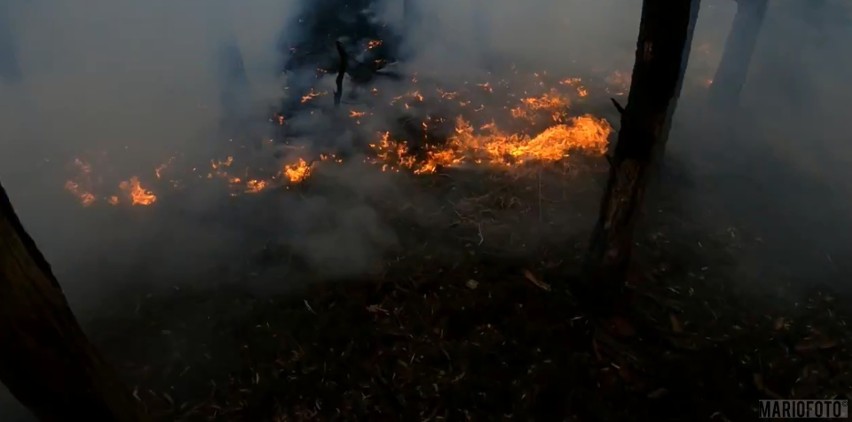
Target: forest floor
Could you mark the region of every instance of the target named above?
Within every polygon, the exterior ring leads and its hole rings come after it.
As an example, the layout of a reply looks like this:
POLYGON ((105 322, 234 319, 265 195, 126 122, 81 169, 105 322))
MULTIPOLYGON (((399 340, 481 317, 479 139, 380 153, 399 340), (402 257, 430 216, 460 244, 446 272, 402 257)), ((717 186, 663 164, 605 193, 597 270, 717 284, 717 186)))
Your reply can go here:
MULTIPOLYGON (((849 393, 852 382, 849 329, 844 325, 851 309, 829 292, 816 289, 805 297, 786 298, 742 281, 736 257, 749 247, 749 236, 730 227, 717 230, 684 219, 685 207, 676 193, 658 200, 657 212, 649 212, 637 246, 637 262, 631 280, 630 317, 598 321, 585 316, 569 290, 593 220, 603 170, 590 165, 579 179, 563 168, 521 179, 455 172, 421 179, 422 188, 447 196, 446 204, 425 220, 419 206, 391 201, 384 205, 389 216, 420 212, 419 218, 397 217, 401 244, 372 275, 346 280, 309 280, 285 292, 269 292, 212 279, 164 290, 141 286, 104 305, 87 324, 88 332, 134 387, 134 394, 160 420, 488 420, 513 418, 543 420, 753 420, 758 398, 834 398, 849 393)), ((270 247, 258 263, 293 259, 291 253, 270 247)))

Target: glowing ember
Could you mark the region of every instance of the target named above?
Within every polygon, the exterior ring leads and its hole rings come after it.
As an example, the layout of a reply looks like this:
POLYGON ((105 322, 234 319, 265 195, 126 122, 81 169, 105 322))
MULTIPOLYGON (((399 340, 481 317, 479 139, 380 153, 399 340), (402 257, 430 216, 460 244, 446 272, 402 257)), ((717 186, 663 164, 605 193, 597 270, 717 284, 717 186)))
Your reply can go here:
POLYGON ((369 49, 373 49, 380 46, 383 42, 380 40, 370 40, 367 44, 367 48, 369 49))
POLYGON ((569 78, 560 82, 560 84, 570 86, 576 90, 579 97, 584 98, 588 96, 588 91, 582 84, 582 80, 579 78, 569 78))
POLYGON ((68 180, 65 185, 65 189, 67 190, 76 196, 84 207, 88 207, 94 203, 96 199, 92 193, 87 191, 83 189, 75 182, 68 180))
POLYGON ((156 202, 157 196, 152 192, 142 187, 138 177, 133 176, 128 181, 124 181, 119 184, 119 188, 123 191, 130 197, 132 205, 138 205, 147 206, 156 202))
POLYGON ((624 96, 629 90, 632 77, 629 73, 621 71, 614 71, 605 79, 608 85, 607 89, 607 93, 618 96, 624 96))

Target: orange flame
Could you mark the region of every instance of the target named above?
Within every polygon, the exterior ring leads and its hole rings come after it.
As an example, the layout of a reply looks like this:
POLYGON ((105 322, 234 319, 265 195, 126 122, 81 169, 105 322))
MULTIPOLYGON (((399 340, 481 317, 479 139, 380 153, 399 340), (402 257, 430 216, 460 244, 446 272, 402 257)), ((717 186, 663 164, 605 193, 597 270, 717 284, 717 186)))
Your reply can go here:
POLYGON ((297 162, 293 164, 285 165, 282 173, 284 177, 292 183, 300 183, 309 177, 311 173, 311 165, 300 157, 297 162))
POLYGON ((128 181, 124 181, 119 184, 119 188, 126 193, 130 197, 132 205, 138 205, 147 206, 157 202, 157 196, 152 192, 142 187, 138 177, 133 176, 128 181))

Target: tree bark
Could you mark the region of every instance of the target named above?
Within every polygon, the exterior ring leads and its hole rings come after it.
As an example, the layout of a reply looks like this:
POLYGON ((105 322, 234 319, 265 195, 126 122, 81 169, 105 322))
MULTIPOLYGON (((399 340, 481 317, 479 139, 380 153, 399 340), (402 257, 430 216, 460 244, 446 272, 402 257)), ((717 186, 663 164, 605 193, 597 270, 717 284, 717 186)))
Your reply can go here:
MULTIPOLYGON (((675 101, 680 97, 684 83, 692 46, 700 8, 700 0, 690 0, 692 4, 685 43, 683 49, 683 57, 680 68, 674 96, 675 101)), ((663 163, 663 157, 668 140, 674 113, 677 107, 671 107, 669 111, 671 113, 666 120, 666 125, 663 129, 661 138, 655 147, 655 154, 659 163, 663 163)))
POLYGON ((624 286, 633 244, 633 232, 642 203, 649 174, 659 156, 657 152, 667 138, 687 63, 691 32, 699 5, 698 0, 644 0, 635 62, 627 106, 621 110, 621 127, 610 163, 610 174, 601 205, 599 217, 593 233, 584 271, 583 282, 585 292, 606 302, 618 294, 624 286))
POLYGON ((737 11, 731 29, 727 38, 724 51, 710 90, 710 98, 712 106, 717 110, 729 113, 736 109, 739 105, 740 95, 746 80, 751 61, 768 6, 768 0, 737 0, 737 11))
POLYGON ((2 185, 0 185, 0 345, 0 379, 15 397, 42 421, 140 421, 147 420, 141 409, 113 369, 107 364, 90 343, 75 318, 49 265, 19 221, 2 185))

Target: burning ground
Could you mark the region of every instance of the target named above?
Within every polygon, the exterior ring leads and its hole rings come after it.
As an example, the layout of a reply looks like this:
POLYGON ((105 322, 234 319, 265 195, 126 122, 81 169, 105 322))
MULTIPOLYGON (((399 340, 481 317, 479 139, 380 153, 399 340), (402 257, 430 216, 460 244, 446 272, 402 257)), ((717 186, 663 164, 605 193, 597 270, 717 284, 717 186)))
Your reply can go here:
MULTIPOLYGON (((848 392, 850 378, 845 305, 828 289, 815 289, 803 298, 772 287, 771 299, 754 294, 760 278, 741 259, 760 247, 760 237, 717 216, 727 205, 705 194, 715 180, 690 180, 687 172, 659 187, 657 213, 649 213, 638 247, 638 265, 631 277, 636 317, 600 323, 584 314, 567 288, 577 274, 606 172, 603 150, 614 111, 600 106, 601 114, 565 114, 566 97, 575 105, 594 97, 594 83, 578 87, 557 83, 563 93, 523 97, 474 124, 476 112, 446 120, 431 133, 403 118, 385 130, 375 130, 369 113, 379 106, 353 106, 329 111, 356 131, 367 126, 365 139, 353 138, 354 151, 304 153, 296 137, 274 152, 284 151, 268 179, 271 187, 255 192, 229 179, 240 158, 212 161, 195 190, 220 180, 213 192, 229 199, 228 209, 214 218, 240 222, 242 251, 188 281, 176 279, 153 289, 144 279, 155 274, 149 268, 139 275, 140 285, 121 284, 122 295, 91 312, 88 331, 128 378, 137 398, 162 420, 482 419, 524 417, 584 420, 646 420, 650 418, 750 419, 756 399, 768 397, 829 397, 848 392), (370 233, 367 245, 330 234, 354 229, 339 221, 341 213, 358 222, 381 220, 393 237, 370 233), (568 137, 537 157, 536 139, 549 131, 568 137), (287 222, 281 216, 309 209, 312 221, 287 222), (370 265, 323 273, 322 267, 346 268, 350 258, 370 265), (285 240, 270 232, 270 226, 297 234, 285 240), (333 196, 333 209, 308 205, 333 196), (282 163, 305 163, 289 176, 282 163), (484 126, 492 120, 508 122, 500 131, 484 126), (315 239, 340 246, 324 252, 315 239), (365 248, 379 253, 348 257, 365 248), (532 121, 521 111, 539 112, 532 121), (591 148, 576 140, 592 139, 591 148)), ((182 191, 165 186, 161 199, 147 207, 82 206, 79 211, 90 218, 120 218, 142 227, 156 220, 173 230, 199 217, 181 211, 182 191)), ((382 102, 403 114, 429 101, 408 91, 382 102)), ((448 100, 435 89, 433 108, 448 100)), ((325 96, 310 96, 305 106, 325 96)), ((287 116, 272 123, 286 126, 287 116)))
MULTIPOLYGON (((764 281, 785 271, 744 261, 762 246, 761 236, 719 215, 729 207, 721 198, 706 194, 719 179, 690 179, 690 171, 665 178, 638 241, 631 318, 600 322, 585 314, 567 287, 574 281, 596 213, 607 168, 605 154, 619 119, 608 98, 624 101, 630 72, 613 68, 566 75, 518 65, 450 80, 393 63, 394 35, 352 29, 365 37, 344 41, 353 63, 370 64, 366 77, 356 64, 346 80, 340 107, 333 107, 337 58, 325 35, 285 47, 292 56, 280 107, 270 113, 262 134, 237 124, 228 136, 204 136, 202 148, 166 150, 158 160, 139 159, 132 147, 78 152, 60 160, 69 164, 53 183, 67 198, 62 215, 80 224, 73 236, 77 274, 59 273, 59 278, 93 281, 91 291, 68 291, 72 303, 102 299, 99 305, 79 308, 89 334, 131 384, 134 395, 160 420, 417 420, 520 418, 585 420, 750 419, 758 397, 829 397, 848 393, 850 384, 847 318, 850 312, 841 295, 825 287, 795 295, 764 281), (98 242, 82 243, 91 228, 101 232, 98 242)), ((684 89, 699 97, 710 81, 698 71, 684 89)), ((699 45, 697 56, 713 53, 699 45)))

